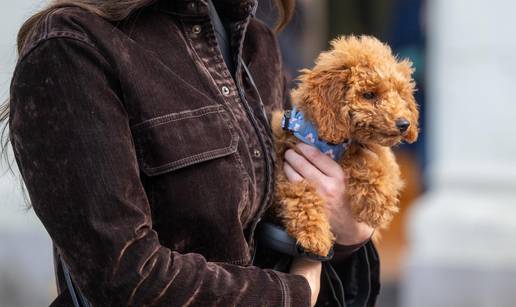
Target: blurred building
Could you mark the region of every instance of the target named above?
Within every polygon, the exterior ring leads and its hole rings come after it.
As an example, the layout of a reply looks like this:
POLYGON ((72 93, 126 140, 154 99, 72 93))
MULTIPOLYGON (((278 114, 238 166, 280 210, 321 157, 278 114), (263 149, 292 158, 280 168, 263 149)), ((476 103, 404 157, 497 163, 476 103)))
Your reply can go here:
POLYGON ((516 35, 515 2, 507 0, 486 1, 482 0, 456 1, 433 0, 428 2, 427 12, 428 28, 428 119, 426 129, 428 140, 428 190, 412 208, 407 231, 410 238, 410 250, 404 265, 401 302, 404 307, 418 306, 469 307, 492 306, 503 307, 516 306, 516 175, 516 106, 511 88, 516 85, 516 35))

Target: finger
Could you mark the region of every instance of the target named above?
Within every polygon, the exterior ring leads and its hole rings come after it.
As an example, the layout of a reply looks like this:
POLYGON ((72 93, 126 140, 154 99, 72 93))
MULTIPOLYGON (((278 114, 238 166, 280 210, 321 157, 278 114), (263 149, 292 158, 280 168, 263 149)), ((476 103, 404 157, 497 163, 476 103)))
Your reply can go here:
POLYGON ((301 142, 296 145, 305 157, 316 167, 325 174, 330 177, 338 177, 343 175, 342 170, 339 164, 330 157, 319 150, 315 147, 301 142))
POLYGON ((289 163, 295 171, 308 181, 317 184, 319 184, 323 182, 326 176, 318 169, 313 165, 304 157, 293 150, 290 149, 285 152, 285 161, 289 163))
POLYGON ((303 180, 303 177, 297 172, 287 163, 289 162, 285 162, 284 165, 284 171, 286 176, 289 181, 294 182, 298 182, 303 180))

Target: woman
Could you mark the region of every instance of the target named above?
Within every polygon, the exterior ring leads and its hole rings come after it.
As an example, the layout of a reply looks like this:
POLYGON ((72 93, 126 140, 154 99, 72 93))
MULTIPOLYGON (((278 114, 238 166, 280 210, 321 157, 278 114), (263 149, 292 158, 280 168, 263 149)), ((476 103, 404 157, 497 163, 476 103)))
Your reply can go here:
MULTIPOLYGON (((93 306, 187 306, 305 306, 317 304, 333 305, 332 294, 320 279, 321 263, 301 258, 295 260, 288 274, 251 266, 255 247, 253 236, 257 224, 272 201, 274 159, 268 117, 273 108, 289 106, 275 35, 253 16, 256 0, 213 0, 214 6, 204 0, 71 0, 57 2, 28 20, 19 32, 19 60, 12 80, 10 102, 4 114, 9 117, 10 141, 33 207, 54 242, 59 295, 51 306, 72 306, 72 299, 63 269, 68 269, 77 287, 93 306), (223 28, 213 26, 218 15, 223 28)), ((310 161, 290 151, 286 157, 290 167, 284 169, 290 180, 311 179, 327 200, 333 228, 337 238, 333 263, 343 283, 347 301, 352 305, 373 305, 378 291, 377 256, 369 238, 373 229, 352 220, 344 199, 344 174, 328 177, 316 168, 334 162, 311 148, 300 146, 310 161)), ((288 21, 292 10, 292 1, 279 1, 281 28, 288 21)))

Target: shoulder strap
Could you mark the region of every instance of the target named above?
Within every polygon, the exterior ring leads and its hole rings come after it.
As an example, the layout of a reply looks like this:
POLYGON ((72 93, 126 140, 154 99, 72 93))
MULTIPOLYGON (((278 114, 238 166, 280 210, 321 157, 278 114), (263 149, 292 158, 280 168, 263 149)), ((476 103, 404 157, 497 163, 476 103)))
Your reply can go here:
POLYGON ((90 307, 90 305, 88 301, 81 292, 74 284, 72 280, 71 275, 66 264, 60 254, 59 257, 61 263, 66 284, 73 302, 74 306, 75 307, 90 307))
POLYGON ((209 11, 209 15, 213 26, 215 31, 215 35, 223 57, 225 63, 232 76, 235 72, 234 63, 231 56, 231 46, 227 31, 223 24, 217 11, 212 1, 213 0, 209 0, 208 3, 209 11))

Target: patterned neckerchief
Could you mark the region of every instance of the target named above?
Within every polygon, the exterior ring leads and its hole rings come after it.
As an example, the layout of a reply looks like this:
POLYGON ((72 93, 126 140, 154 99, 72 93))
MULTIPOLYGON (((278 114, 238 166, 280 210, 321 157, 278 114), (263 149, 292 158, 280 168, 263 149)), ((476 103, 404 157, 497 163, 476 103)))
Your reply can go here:
POLYGON ((326 154, 336 161, 340 160, 342 156, 345 152, 350 142, 348 141, 338 144, 332 144, 319 139, 318 134, 312 122, 311 122, 305 118, 302 112, 301 112, 294 107, 292 109, 284 112, 283 118, 281 124, 282 128, 291 132, 299 139, 305 143, 317 147, 322 153, 326 154))

